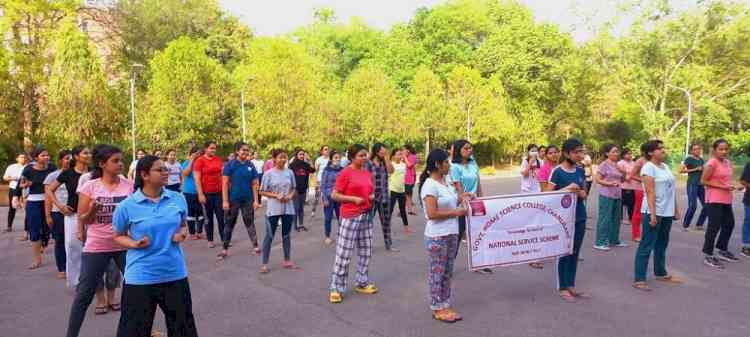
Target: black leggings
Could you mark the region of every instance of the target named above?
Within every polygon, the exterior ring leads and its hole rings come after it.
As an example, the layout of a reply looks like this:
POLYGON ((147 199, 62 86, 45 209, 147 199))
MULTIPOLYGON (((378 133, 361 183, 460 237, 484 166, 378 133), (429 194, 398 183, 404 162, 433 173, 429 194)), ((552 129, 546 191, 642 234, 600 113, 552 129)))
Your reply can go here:
POLYGON ((405 207, 406 197, 406 193, 401 193, 390 191, 390 205, 389 214, 392 214, 397 202, 398 203, 399 211, 402 222, 405 227, 408 226, 408 219, 405 207))
POLYGON ((198 233, 196 234, 201 234, 203 232, 204 214, 203 206, 199 202, 197 194, 189 193, 183 193, 187 203, 188 207, 188 212, 187 221, 189 233, 192 235, 198 233))
POLYGON ((9 207, 7 217, 7 228, 12 231, 12 225, 14 221, 16 213, 16 209, 13 206, 12 201, 13 197, 20 197, 20 195, 21 189, 9 189, 8 192, 8 197, 9 207))
POLYGON ((122 309, 117 332, 117 337, 150 337, 157 305, 162 310, 166 323, 168 337, 198 337, 197 330, 192 310, 192 302, 188 279, 183 279, 170 282, 146 285, 134 285, 124 284, 122 298, 122 309))
POLYGON ((633 211, 634 213, 635 201, 635 190, 623 189, 622 192, 622 198, 623 206, 625 206, 627 213, 627 218, 625 219, 632 219, 633 211))
POLYGON ((242 218, 250 239, 254 247, 258 248, 258 243, 255 225, 254 222, 254 216, 253 201, 245 200, 247 201, 230 201, 230 208, 226 213, 226 219, 223 246, 225 250, 229 248, 232 238, 233 231, 239 216, 241 214, 242 218))
POLYGON ((715 247, 723 251, 728 250, 728 245, 735 225, 733 212, 731 204, 712 203, 708 203, 706 207, 708 215, 708 227, 705 233, 705 237, 703 251, 706 255, 713 255, 714 246, 715 247), (718 240, 716 240, 717 234, 718 236, 718 240))
POLYGON ((124 271, 126 251, 118 251, 116 252, 90 253, 84 252, 81 256, 81 272, 76 290, 76 295, 70 313, 67 333, 66 337, 77 337, 84 320, 86 312, 94 297, 97 289, 111 262, 114 261, 121 273, 124 271))
POLYGON ((206 193, 205 196, 206 200, 205 209, 207 220, 205 224, 206 233, 207 237, 207 241, 212 242, 214 241, 214 230, 213 232, 214 217, 215 215, 217 223, 220 241, 224 242, 224 232, 225 228, 224 216, 224 212, 222 208, 222 197, 220 193, 206 193))
POLYGON ((58 272, 66 272, 66 258, 65 245, 64 222, 64 215, 59 212, 52 212, 51 215, 53 222, 52 232, 52 236, 55 241, 55 247, 54 249, 56 265, 58 272))

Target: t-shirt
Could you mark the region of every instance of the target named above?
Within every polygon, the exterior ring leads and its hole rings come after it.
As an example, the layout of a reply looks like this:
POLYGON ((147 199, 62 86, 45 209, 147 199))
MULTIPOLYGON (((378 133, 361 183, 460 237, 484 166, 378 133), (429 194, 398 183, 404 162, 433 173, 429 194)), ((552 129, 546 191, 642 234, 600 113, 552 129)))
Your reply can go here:
POLYGON ((416 174, 417 156, 414 154, 408 154, 407 157, 410 164, 411 165, 407 164, 407 168, 405 176, 405 184, 408 185, 414 185, 416 182, 416 174))
MULTIPOLYGON (((741 180, 747 183, 750 183, 750 163, 749 163, 744 166, 743 173, 742 172, 741 180)), ((746 188, 744 193, 743 200, 743 204, 746 206, 750 206, 750 189, 746 188)))
MULTIPOLYGON (((619 170, 616 164, 611 163, 609 160, 605 160, 599 166, 598 164, 597 172, 605 182, 614 182, 621 183, 624 179, 624 175, 619 170)), ((599 185, 599 194, 604 197, 612 199, 622 199, 622 189, 619 185, 617 186, 611 186, 599 185)))
MULTIPOLYGON (((68 199, 68 192, 64 186, 59 186, 55 192, 55 196, 58 201, 63 204, 67 205, 68 199)), ((44 185, 49 185, 56 181, 61 174, 62 170, 56 170, 47 176, 44 181, 44 185)), ((55 212, 61 212, 61 211, 54 202, 52 205, 52 211, 55 212)))
POLYGON ((263 167, 263 171, 264 173, 269 171, 270 170, 274 167, 274 161, 271 159, 267 160, 266 160, 264 165, 263 167))
MULTIPOLYGON (((554 186, 554 190, 561 190, 574 183, 578 185, 581 189, 585 187, 585 170, 581 167, 576 167, 573 172, 569 172, 562 168, 563 167, 559 165, 553 168, 548 182, 554 186)), ((584 199, 578 197, 576 204, 576 212, 575 219, 576 222, 585 221, 587 217, 584 199)))
MULTIPOLYGON (((295 177, 291 170, 288 169, 280 170, 274 167, 264 173, 260 189, 261 191, 275 193, 283 196, 288 194, 295 189, 295 177)), ((273 198, 266 198, 267 202, 266 211, 266 216, 290 215, 294 215, 295 213, 293 202, 291 200, 284 203, 277 199, 273 198)))
POLYGON ((405 176, 407 168, 405 163, 401 162, 402 163, 393 163, 394 172, 390 174, 389 179, 389 190, 393 192, 400 193, 405 193, 405 176))
POLYGON ((552 170, 556 165, 553 163, 546 160, 545 160, 537 175, 539 183, 544 183, 549 182, 550 177, 552 170))
MULTIPOLYGON (((446 184, 441 183, 429 177, 421 188, 420 198, 424 201, 428 195, 437 198, 437 209, 453 209, 457 207, 458 203, 458 196, 454 186, 446 182, 446 184)), ((425 236, 431 238, 453 234, 458 234, 458 217, 452 217, 438 220, 428 219, 425 228, 425 236)), ((427 212, 426 207, 423 207, 425 216, 427 219, 427 212)))
MULTIPOLYGON (((197 194, 193 172, 191 171, 184 179, 182 183, 182 192, 184 193, 193 194, 197 194)), ((189 166, 190 162, 189 160, 185 160, 181 165, 181 170, 185 170, 189 166)))
POLYGON ((181 246, 172 241, 172 237, 179 231, 187 216, 188 211, 185 198, 179 193, 164 189, 158 203, 148 198, 139 190, 122 202, 115 211, 113 221, 114 232, 128 234, 133 240, 139 240, 147 236, 150 242, 147 247, 139 249, 128 249, 126 257, 126 264, 124 276, 126 285, 146 285, 176 281, 187 277, 187 269, 181 246))
MULTIPOLYGON (((636 168, 640 167, 641 169, 643 166, 648 161, 643 157, 641 157, 635 161, 631 167, 630 175, 633 177, 640 177, 640 169, 638 169, 638 172, 635 172, 636 168)), ((635 191, 643 191, 643 186, 641 182, 636 180, 633 186, 635 191)))
POLYGON ((201 173, 201 185, 203 193, 217 193, 221 192, 221 180, 223 165, 221 158, 217 156, 213 156, 210 158, 204 155, 197 159, 194 164, 194 171, 201 173))
POLYGON ((137 159, 132 161, 131 162, 129 166, 129 171, 135 172, 137 165, 138 161, 137 159))
MULTIPOLYGON (((627 179, 627 175, 626 173, 625 180, 621 185, 622 190, 635 190, 640 187, 640 183, 633 179, 627 179)), ((620 160, 618 163, 618 167, 625 172, 631 172, 635 163, 632 161, 620 160)))
POLYGON ((94 220, 87 226, 86 239, 83 250, 85 252, 109 252, 126 250, 114 242, 114 234, 112 224, 113 215, 117 205, 131 195, 133 188, 132 182, 120 176, 120 183, 112 190, 108 190, 102 182, 100 178, 87 181, 80 187, 80 194, 87 196, 101 205, 101 207, 94 217, 94 220))
POLYGON ((334 190, 341 194, 348 196, 354 196, 362 198, 363 202, 359 205, 349 202, 341 203, 340 211, 342 218, 353 218, 365 213, 369 210, 371 204, 370 195, 374 193, 374 187, 372 174, 366 170, 358 170, 351 167, 346 167, 341 172, 337 178, 334 190))
POLYGON ((64 171, 57 177, 57 181, 62 185, 58 189, 65 187, 67 191, 68 196, 67 203, 68 206, 73 209, 73 212, 77 212, 78 204, 78 191, 79 181, 82 175, 82 174, 77 172, 73 167, 69 169, 64 171))
POLYGON ((166 162, 165 164, 168 170, 168 185, 173 185, 180 184, 181 176, 182 169, 180 163, 176 162, 173 164, 168 163, 170 162, 166 162))
POLYGON ((230 181, 229 190, 229 197, 230 201, 253 201, 252 182, 260 177, 253 164, 249 161, 242 162, 236 159, 226 163, 223 172, 223 176, 229 177, 230 181))
POLYGON ((475 160, 471 160, 465 165, 461 163, 453 163, 450 168, 450 173, 451 181, 456 182, 460 182, 464 192, 476 193, 478 189, 479 177, 479 168, 475 160))
POLYGON ((32 183, 28 188, 29 192, 27 199, 29 201, 45 201, 45 193, 44 182, 47 176, 51 173, 55 171, 55 166, 49 164, 46 169, 42 170, 38 170, 33 167, 33 165, 29 165, 24 168, 22 172, 22 177, 26 180, 32 183))
POLYGON ((314 172, 315 170, 310 164, 304 161, 300 160, 294 160, 289 166, 289 168, 294 174, 296 181, 296 188, 298 193, 302 194, 307 193, 309 186, 309 179, 310 173, 314 172))
POLYGON ((9 186, 10 189, 15 189, 18 185, 20 179, 24 168, 24 165, 16 163, 15 164, 9 165, 6 169, 3 177, 11 177, 15 179, 10 181, 9 186))
POLYGON ((256 169, 257 173, 260 175, 262 175, 264 171, 264 161, 259 159, 258 159, 251 160, 252 163, 256 169))
MULTIPOLYGON (((654 194, 656 211, 655 214, 660 217, 673 217, 675 214, 675 179, 671 171, 667 165, 662 163, 660 167, 649 161, 641 169, 641 176, 648 176, 653 178, 655 182, 654 194)), ((647 192, 645 192, 642 202, 641 213, 650 215, 650 211, 648 203, 647 192)), ((644 192, 646 190, 644 183, 644 192)))
MULTIPOLYGON (((683 163, 687 169, 693 169, 698 167, 702 167, 705 163, 704 158, 696 158, 692 156, 688 156, 683 162, 683 163)), ((689 172, 687 182, 688 185, 701 185, 701 178, 703 171, 698 169, 697 171, 689 172)))
MULTIPOLYGON (((528 175, 524 177, 522 174, 521 181, 521 193, 534 193, 541 192, 541 187, 539 183, 538 175, 541 168, 541 160, 537 159, 535 167, 530 168, 528 175)), ((521 166, 521 170, 525 170, 530 167, 529 161, 526 159, 524 159, 521 166)))
MULTIPOLYGON (((727 159, 720 161, 715 158, 711 158, 705 166, 713 168, 713 173, 710 180, 713 184, 728 186, 730 186, 733 172, 732 163, 727 159)), ((706 186, 705 191, 705 197, 706 203, 732 204, 732 192, 722 189, 706 186)))
POLYGON ((317 169, 316 178, 319 183, 319 185, 322 180, 322 175, 325 168, 328 164, 329 160, 329 157, 320 155, 315 161, 315 166, 317 169))

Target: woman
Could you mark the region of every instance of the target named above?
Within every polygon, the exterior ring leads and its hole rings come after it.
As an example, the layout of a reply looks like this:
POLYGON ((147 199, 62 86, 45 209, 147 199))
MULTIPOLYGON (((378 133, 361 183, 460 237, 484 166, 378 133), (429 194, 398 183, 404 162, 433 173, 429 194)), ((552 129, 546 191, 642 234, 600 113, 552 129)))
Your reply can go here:
POLYGON ((197 197, 197 192, 193 172, 194 163, 202 154, 202 149, 198 146, 193 146, 189 153, 189 159, 184 161, 181 165, 182 185, 182 192, 188 205, 188 214, 187 221, 189 233, 192 240, 197 240, 203 237, 203 229, 204 215, 203 217, 204 210, 197 197))
POLYGON ((147 156, 139 160, 136 170, 135 193, 122 202, 117 208, 113 217, 114 241, 127 249, 125 280, 122 296, 123 311, 120 317, 117 334, 118 337, 152 337, 152 328, 156 307, 160 307, 165 317, 168 336, 193 337, 198 336, 192 311, 192 301, 184 255, 180 245, 187 237, 186 222, 188 207, 185 199, 180 193, 166 189, 169 182, 169 167, 156 156, 147 156))
MULTIPOLYGON (((422 201, 427 221, 425 228, 425 246, 428 252, 428 281, 430 292, 430 307, 434 319, 448 323, 453 323, 463 318, 458 313, 451 309, 451 283, 454 264, 459 246, 459 219, 465 216, 467 210, 461 205, 463 200, 472 198, 474 194, 462 192, 459 198, 456 187, 447 182, 446 177, 452 169, 448 154, 445 150, 435 149, 429 154, 424 172, 420 176, 420 197, 422 201)), ((464 147, 455 147, 464 151, 464 147)))
POLYGON ((363 294, 375 294, 379 289, 369 282, 369 265, 372 254, 372 222, 368 221, 368 214, 374 195, 373 175, 365 168, 368 161, 366 148, 359 144, 354 144, 347 149, 351 165, 342 170, 337 179, 331 198, 340 204, 342 221, 339 227, 335 259, 331 277, 329 299, 330 303, 341 303, 347 287, 349 263, 356 244, 359 251, 358 256, 356 284, 354 291, 363 294))
POLYGON ((68 169, 62 171, 58 177, 48 186, 48 190, 51 194, 52 202, 55 203, 64 215, 64 235, 66 267, 65 272, 67 280, 67 286, 72 288, 78 285, 81 268, 81 255, 83 247, 82 243, 78 238, 78 204, 79 198, 78 193, 79 181, 82 175, 88 172, 92 156, 91 150, 87 147, 83 146, 76 146, 71 151, 72 159, 68 169), (56 191, 63 186, 67 192, 67 203, 63 204, 60 200, 56 198, 56 191))
POLYGON ((182 170, 181 165, 177 160, 177 153, 175 149, 171 149, 167 151, 167 161, 165 164, 168 170, 168 185, 165 187, 168 189, 175 192, 180 192, 182 174, 182 170))
POLYGON ((55 256, 56 266, 58 271, 57 276, 58 279, 65 279, 66 265, 65 237, 64 220, 65 213, 70 213, 67 208, 68 192, 64 189, 58 189, 53 192, 50 188, 64 170, 70 169, 71 151, 65 149, 59 153, 58 159, 59 169, 49 174, 44 180, 45 190, 45 205, 46 223, 51 230, 51 234, 55 241, 55 256))
POLYGON ((539 157, 543 159, 546 159, 547 151, 547 147, 543 145, 540 145, 538 150, 539 152, 539 157))
POLYGON ((670 169, 664 162, 667 156, 661 140, 652 140, 644 144, 645 158, 649 161, 641 168, 641 175, 645 191, 645 197, 642 207, 643 218, 648 220, 648 225, 643 227, 642 238, 635 256, 635 280, 633 287, 639 290, 650 291, 651 289, 646 282, 646 277, 649 259, 652 252, 654 257, 654 273, 657 280, 674 284, 683 283, 679 279, 668 274, 666 268, 666 250, 669 243, 669 236, 673 220, 679 216, 675 190, 675 179, 670 169))
POLYGON ((589 154, 587 150, 584 145, 584 154, 585 152, 584 158, 582 162, 582 166, 584 169, 585 174, 586 182, 585 188, 587 197, 590 193, 590 190, 593 184, 594 180, 593 161, 589 154))
POLYGON ((133 161, 131 161, 128 172, 127 177, 132 181, 134 180, 135 176, 135 170, 137 165, 137 161, 142 158, 147 154, 145 150, 143 149, 138 149, 136 152, 136 156, 133 161))
POLYGON ((309 231, 304 225, 304 208, 309 187, 309 182, 310 174, 315 172, 315 170, 305 159, 305 150, 297 150, 294 155, 294 158, 289 165, 289 169, 294 173, 296 189, 297 192, 294 199, 295 215, 294 225, 297 232, 301 231, 309 231))
POLYGON ((26 163, 26 154, 21 153, 16 156, 16 163, 8 166, 4 172, 3 179, 9 183, 8 198, 10 205, 8 209, 6 232, 12 232, 12 225, 14 221, 16 212, 16 205, 20 204, 18 201, 21 195, 21 188, 18 186, 21 179, 21 175, 26 163))
POLYGON ((389 177, 390 206, 389 213, 389 217, 390 219, 394 208, 398 204, 400 215, 404 229, 404 233, 409 234, 414 233, 409 229, 408 219, 406 211, 406 202, 405 185, 404 181, 406 172, 406 165, 403 160, 403 151, 399 149, 393 149, 391 156, 393 172, 389 177))
POLYGON ((575 302, 579 299, 589 298, 589 296, 575 290, 575 283, 577 272, 578 259, 585 232, 585 223, 587 218, 585 201, 586 197, 585 184, 585 171, 580 165, 584 157, 584 146, 578 139, 568 139, 564 143, 562 148, 563 160, 560 165, 554 168, 549 178, 549 182, 546 186, 545 191, 556 191, 561 190, 576 193, 577 197, 575 217, 573 249, 572 254, 559 258, 557 270, 558 276, 558 289, 560 297, 567 302, 575 302))
POLYGON ((258 174, 254 166, 250 160, 250 150, 248 144, 239 141, 236 145, 237 159, 228 162, 224 167, 222 177, 222 197, 223 201, 222 206, 224 211, 227 212, 227 220, 225 226, 223 249, 217 256, 221 259, 228 257, 234 227, 241 212, 244 224, 254 248, 253 250, 256 255, 260 255, 260 250, 258 242, 254 220, 254 212, 260 205, 257 198, 258 194, 258 174))
POLYGON ((612 246, 623 247, 627 247, 627 244, 619 240, 620 226, 622 219, 622 190, 621 185, 624 180, 624 175, 617 164, 620 158, 620 152, 618 147, 613 144, 606 144, 603 149, 602 154, 607 158, 598 165, 595 176, 595 182, 599 185, 598 216, 594 249, 602 251, 609 251, 612 246))
POLYGON ((321 197, 321 188, 322 178, 323 172, 328 165, 328 163, 330 160, 330 149, 328 145, 324 145, 320 147, 319 156, 315 159, 314 166, 316 173, 316 178, 315 197, 313 203, 313 208, 310 216, 314 218, 317 207, 321 197))
POLYGON ((625 179, 621 185, 622 191, 622 202, 627 212, 626 216, 623 216, 623 223, 629 224, 633 214, 635 206, 635 188, 638 183, 632 179, 628 179, 629 173, 632 169, 634 164, 631 151, 625 147, 622 152, 622 159, 618 163, 618 167, 621 172, 625 172, 625 179))
POLYGON ((735 225, 732 207, 733 192, 737 189, 732 183, 733 167, 731 162, 728 158, 730 146, 726 140, 720 139, 713 143, 713 156, 706 164, 701 181, 705 187, 708 218, 708 229, 706 230, 703 251, 705 255, 704 263, 708 266, 721 269, 723 265, 722 260, 728 262, 736 262, 740 260, 728 251, 728 245, 735 225), (714 247, 718 248, 717 256, 714 256, 714 247))
POLYGON ((201 205, 205 206, 205 216, 207 220, 205 224, 206 234, 209 248, 214 248, 214 216, 216 219, 220 240, 224 242, 224 215, 222 209, 222 194, 221 177, 223 166, 221 158, 216 153, 217 143, 212 141, 207 141, 204 145, 204 151, 203 155, 196 159, 193 165, 193 173, 198 199, 201 205))
POLYGON ((417 159, 416 153, 414 149, 411 145, 408 144, 404 146, 404 160, 407 167, 405 179, 406 206, 408 214, 412 215, 416 215, 414 209, 413 196, 413 192, 414 186, 416 182, 416 165, 418 164, 417 159))
POLYGON ((294 219, 295 211, 293 201, 296 194, 296 181, 294 173, 285 167, 288 157, 286 151, 278 149, 272 151, 272 158, 276 166, 265 172, 260 189, 260 194, 268 199, 266 207, 266 234, 263 242, 262 251, 262 262, 261 273, 269 273, 268 264, 271 246, 280 221, 282 228, 282 244, 284 255, 284 260, 282 267, 288 269, 298 269, 291 261, 291 229, 294 219))
POLYGON ((556 145, 549 145, 546 150, 542 166, 539 170, 537 176, 540 186, 542 190, 546 190, 547 185, 553 168, 556 167, 559 160, 559 151, 556 145))
POLYGON ((42 246, 45 245, 48 239, 48 233, 45 212, 45 199, 46 199, 44 182, 46 177, 55 170, 54 165, 49 164, 50 156, 48 151, 42 147, 36 147, 32 153, 32 158, 35 162, 31 165, 26 166, 23 170, 21 175, 22 179, 20 185, 21 188, 28 188, 29 193, 27 197, 26 210, 26 220, 28 227, 29 239, 32 243, 32 263, 29 269, 36 269, 40 267, 42 263, 42 246))
POLYGON ((374 223, 376 213, 378 214, 382 229, 385 249, 389 252, 398 252, 399 250, 392 247, 392 240, 390 220, 390 199, 388 183, 389 176, 393 171, 393 167, 389 157, 388 150, 383 143, 375 143, 372 148, 370 159, 365 167, 373 175, 374 191, 374 197, 369 215, 369 221, 374 223))
POLYGON ((325 238, 324 242, 327 246, 333 243, 330 237, 334 212, 339 226, 341 223, 339 203, 332 199, 332 193, 338 176, 343 168, 340 164, 341 160, 341 156, 337 151, 333 150, 328 153, 330 153, 330 158, 326 161, 326 165, 323 170, 320 183, 320 187, 321 191, 324 208, 324 230, 325 238))
POLYGON ((112 217, 116 206, 131 194, 133 185, 131 181, 121 176, 124 167, 122 152, 119 148, 108 145, 98 145, 94 150, 94 161, 95 169, 90 180, 83 183, 79 190, 78 215, 79 213, 78 239, 84 242, 83 253, 81 257, 81 273, 70 315, 67 333, 67 337, 74 337, 78 336, 87 310, 111 262, 115 263, 121 273, 125 266, 125 252, 123 247, 116 243, 114 239, 115 235, 112 228, 112 217))
POLYGON ((647 161, 645 158, 644 149, 642 144, 640 151, 641 155, 638 159, 634 161, 631 169, 627 174, 626 179, 635 182, 634 186, 634 210, 631 218, 632 236, 632 240, 635 242, 640 242, 641 238, 641 207, 643 203, 643 198, 644 194, 642 181, 640 171, 647 161))
POLYGON ((707 216, 705 201, 705 189, 701 182, 702 173, 705 162, 702 156, 702 146, 699 144, 692 144, 690 154, 683 162, 680 167, 680 173, 686 173, 688 177, 686 185, 686 192, 688 201, 688 205, 683 223, 683 230, 687 231, 689 228, 698 205, 698 201, 702 206, 695 227, 696 231, 703 231, 704 226, 707 216))
POLYGON ((536 193, 541 192, 541 187, 538 178, 538 174, 543 162, 540 160, 538 148, 534 143, 527 146, 527 157, 523 159, 521 167, 521 193, 536 193))

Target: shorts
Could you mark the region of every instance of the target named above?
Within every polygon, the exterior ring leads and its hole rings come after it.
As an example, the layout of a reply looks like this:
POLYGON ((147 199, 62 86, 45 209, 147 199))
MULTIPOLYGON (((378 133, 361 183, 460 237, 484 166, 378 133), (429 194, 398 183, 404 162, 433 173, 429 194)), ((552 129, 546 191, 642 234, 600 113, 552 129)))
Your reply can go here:
POLYGON ((44 233, 44 226, 47 226, 46 222, 45 209, 45 201, 28 201, 26 207, 26 219, 28 227, 29 237, 30 242, 37 242, 41 240, 44 233))
POLYGON ((412 184, 405 184, 405 192, 407 195, 411 195, 413 194, 414 186, 416 185, 412 184))

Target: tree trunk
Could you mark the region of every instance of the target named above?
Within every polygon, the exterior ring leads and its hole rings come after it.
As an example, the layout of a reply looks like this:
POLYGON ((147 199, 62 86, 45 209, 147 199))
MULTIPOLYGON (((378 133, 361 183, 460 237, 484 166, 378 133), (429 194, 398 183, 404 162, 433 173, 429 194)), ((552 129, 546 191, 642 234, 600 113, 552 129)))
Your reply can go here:
POLYGON ((34 86, 30 84, 24 86, 22 93, 22 115, 23 137, 23 147, 25 152, 30 153, 33 148, 32 136, 33 134, 33 109, 34 99, 33 95, 34 91, 34 86))

